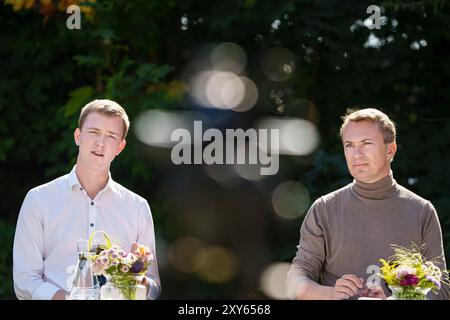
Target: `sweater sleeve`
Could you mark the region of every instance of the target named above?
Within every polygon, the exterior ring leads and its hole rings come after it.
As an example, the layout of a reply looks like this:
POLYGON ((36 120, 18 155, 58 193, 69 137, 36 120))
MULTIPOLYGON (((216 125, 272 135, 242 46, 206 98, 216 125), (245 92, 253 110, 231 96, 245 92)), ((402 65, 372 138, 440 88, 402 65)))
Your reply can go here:
POLYGON ((320 273, 322 269, 326 254, 325 247, 325 240, 322 223, 321 223, 319 214, 320 212, 320 198, 310 208, 302 224, 300 231, 300 239, 297 252, 292 262, 291 267, 287 275, 286 292, 289 299, 296 299, 296 294, 298 286, 300 283, 308 279, 319 283, 320 273))
MULTIPOLYGON (((432 260, 442 271, 446 271, 446 264, 444 252, 441 227, 437 213, 433 205, 429 201, 424 206, 422 218, 422 235, 423 255, 428 261, 432 260)), ((430 293, 430 298, 435 300, 449 300, 449 286, 443 283, 437 296, 436 294, 430 293)))

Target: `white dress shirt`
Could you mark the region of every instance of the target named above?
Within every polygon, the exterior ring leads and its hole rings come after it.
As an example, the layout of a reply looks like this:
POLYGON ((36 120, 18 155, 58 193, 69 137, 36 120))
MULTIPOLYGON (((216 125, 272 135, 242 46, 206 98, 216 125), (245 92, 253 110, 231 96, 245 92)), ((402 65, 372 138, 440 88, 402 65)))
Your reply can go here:
POLYGON ((125 251, 130 250, 131 244, 135 242, 149 247, 154 256, 154 261, 149 267, 147 275, 152 280, 150 287, 148 299, 156 299, 159 295, 161 290, 156 257, 154 228, 150 208, 146 200, 117 183, 113 181, 110 174, 107 184, 92 201, 81 186, 75 171, 76 165, 70 173, 43 185, 34 188, 28 192, 22 205, 17 222, 13 252, 13 271, 14 287, 16 295, 19 299, 51 299, 59 289, 70 290, 75 270, 78 260, 77 239, 87 239, 95 230, 104 230, 110 238, 112 243, 118 245, 125 251))

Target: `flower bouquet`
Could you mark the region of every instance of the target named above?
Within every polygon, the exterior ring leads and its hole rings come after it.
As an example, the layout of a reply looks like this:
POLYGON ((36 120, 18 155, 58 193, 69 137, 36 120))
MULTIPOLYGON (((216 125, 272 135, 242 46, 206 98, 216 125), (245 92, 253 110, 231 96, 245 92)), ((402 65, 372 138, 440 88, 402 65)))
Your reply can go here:
MULTIPOLYGON (((104 275, 108 281, 101 289, 101 299, 111 299, 140 300, 146 298, 146 288, 142 284, 147 270, 153 259, 153 256, 148 247, 133 243, 129 252, 124 251, 118 245, 111 245, 108 235, 101 230, 106 240, 106 245, 97 246, 95 249, 95 255, 92 256, 92 268, 95 275, 104 275)), ((94 233, 89 240, 91 246, 94 233)))
POLYGON ((396 245, 391 245, 394 251, 394 255, 390 257, 387 261, 383 259, 378 260, 384 265, 380 269, 380 275, 385 281, 392 292, 392 297, 389 299, 400 300, 426 300, 427 293, 431 290, 436 293, 440 290, 441 284, 445 283, 448 276, 446 271, 442 272, 433 261, 428 261, 422 256, 420 248, 413 243, 410 249, 396 245))

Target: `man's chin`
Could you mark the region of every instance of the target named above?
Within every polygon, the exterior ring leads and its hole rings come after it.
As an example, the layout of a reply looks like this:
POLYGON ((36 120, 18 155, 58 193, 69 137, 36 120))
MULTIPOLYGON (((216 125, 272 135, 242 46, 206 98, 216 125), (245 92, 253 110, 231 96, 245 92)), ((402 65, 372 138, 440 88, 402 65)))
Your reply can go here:
POLYGON ((353 176, 352 177, 357 180, 364 183, 370 183, 371 180, 369 175, 367 173, 359 172, 354 172, 350 174, 353 176))

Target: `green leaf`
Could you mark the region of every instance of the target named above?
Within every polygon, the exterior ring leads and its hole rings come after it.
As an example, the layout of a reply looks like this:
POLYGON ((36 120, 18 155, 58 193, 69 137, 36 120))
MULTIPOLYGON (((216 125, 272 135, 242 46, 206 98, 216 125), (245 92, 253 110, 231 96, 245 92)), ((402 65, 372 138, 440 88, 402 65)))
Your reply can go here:
POLYGON ((250 8, 254 6, 257 1, 258 0, 245 0, 245 2, 244 7, 246 8, 250 8))
POLYGON ((159 66, 152 64, 141 64, 138 68, 136 74, 137 72, 138 78, 139 77, 148 81, 155 83, 157 82, 166 76, 172 69, 172 67, 167 65, 159 66))
POLYGON ((93 94, 93 88, 89 86, 85 86, 77 89, 71 92, 69 95, 71 97, 70 99, 63 108, 64 114, 67 118, 68 117, 76 113, 81 109, 84 104, 86 104, 93 94))
POLYGON ((77 62, 78 66, 91 66, 98 67, 96 66, 104 67, 105 64, 103 59, 99 58, 101 57, 89 56, 77 55, 72 58, 77 62))
POLYGON ((114 37, 114 30, 106 28, 102 29, 101 29, 93 31, 92 35, 94 36, 98 36, 105 40, 109 41, 113 39, 114 37))
POLYGON ((8 138, 0 140, 0 161, 5 161, 6 157, 6 155, 13 145, 14 143, 14 139, 10 138, 8 138))

